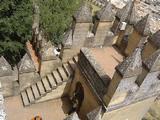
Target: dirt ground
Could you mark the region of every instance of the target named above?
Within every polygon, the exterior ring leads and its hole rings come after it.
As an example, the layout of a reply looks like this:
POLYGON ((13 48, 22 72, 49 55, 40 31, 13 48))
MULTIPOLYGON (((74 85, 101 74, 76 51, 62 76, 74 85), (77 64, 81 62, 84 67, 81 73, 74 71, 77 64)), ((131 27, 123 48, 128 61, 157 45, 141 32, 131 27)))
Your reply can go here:
POLYGON ((5 120, 31 120, 34 116, 39 115, 41 116, 43 120, 63 120, 66 116, 67 111, 68 113, 69 108, 69 104, 65 103, 69 100, 65 99, 61 100, 62 99, 47 101, 48 102, 34 104, 28 107, 23 107, 22 101, 20 96, 16 96, 14 97, 10 97, 5 99, 5 111, 7 115, 7 119, 5 120))

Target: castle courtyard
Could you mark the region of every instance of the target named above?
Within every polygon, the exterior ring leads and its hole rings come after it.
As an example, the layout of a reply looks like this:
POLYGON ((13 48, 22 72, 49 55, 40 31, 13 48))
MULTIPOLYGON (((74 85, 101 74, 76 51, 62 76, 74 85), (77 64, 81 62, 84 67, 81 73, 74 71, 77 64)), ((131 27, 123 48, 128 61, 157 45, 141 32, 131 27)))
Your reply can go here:
POLYGON ((53 100, 45 102, 32 105, 33 106, 24 107, 22 103, 21 98, 20 96, 13 96, 15 97, 10 97, 5 99, 5 103, 4 103, 6 107, 5 111, 7 115, 6 118, 8 120, 30 120, 37 115, 39 115, 41 116, 43 120, 63 120, 66 116, 66 114, 69 109, 69 104, 66 104, 67 101, 65 97, 62 101, 61 99, 53 100))

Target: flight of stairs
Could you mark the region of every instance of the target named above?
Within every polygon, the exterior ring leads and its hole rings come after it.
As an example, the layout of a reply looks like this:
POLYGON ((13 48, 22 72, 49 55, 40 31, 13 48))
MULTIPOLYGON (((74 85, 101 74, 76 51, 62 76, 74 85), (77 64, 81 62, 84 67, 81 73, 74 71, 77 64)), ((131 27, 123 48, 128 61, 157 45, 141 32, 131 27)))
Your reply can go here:
POLYGON ((51 73, 46 76, 36 83, 27 88, 23 91, 22 90, 21 95, 23 103, 24 106, 28 106, 34 103, 40 99, 44 97, 53 90, 57 89, 60 85, 61 86, 67 82, 71 81, 73 78, 76 65, 77 61, 78 61, 78 57, 76 56, 77 57, 73 57, 73 59, 68 61, 68 62, 63 64, 63 65, 59 67, 51 73))

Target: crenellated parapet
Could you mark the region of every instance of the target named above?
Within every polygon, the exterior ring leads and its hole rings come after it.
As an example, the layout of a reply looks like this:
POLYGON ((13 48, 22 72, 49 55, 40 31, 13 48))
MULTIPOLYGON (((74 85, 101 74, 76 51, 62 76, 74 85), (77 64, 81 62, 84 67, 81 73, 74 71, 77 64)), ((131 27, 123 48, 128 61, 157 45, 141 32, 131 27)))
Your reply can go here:
POLYGON ((26 88, 33 84, 37 81, 40 80, 40 77, 36 70, 35 66, 32 60, 28 54, 26 53, 18 64, 19 80, 20 91, 22 91, 26 88))
POLYGON ((15 88, 17 83, 18 78, 18 74, 17 67, 13 67, 12 69, 12 67, 2 55, 0 58, 0 90, 4 96, 5 97, 11 96, 15 94, 13 90, 14 86, 15 88))
POLYGON ((159 43, 160 35, 160 30, 159 30, 156 32, 148 38, 148 41, 144 47, 144 49, 142 53, 142 57, 144 61, 146 59, 157 50, 160 48, 160 41, 159 43))
POLYGON ((113 36, 114 36, 111 30, 110 29, 112 25, 112 23, 114 19, 115 13, 114 15, 113 8, 113 7, 111 3, 110 2, 106 2, 106 5, 99 11, 97 13, 95 17, 94 25, 93 30, 94 35, 95 33, 95 39, 93 45, 94 47, 99 46, 111 46, 113 43, 113 36))

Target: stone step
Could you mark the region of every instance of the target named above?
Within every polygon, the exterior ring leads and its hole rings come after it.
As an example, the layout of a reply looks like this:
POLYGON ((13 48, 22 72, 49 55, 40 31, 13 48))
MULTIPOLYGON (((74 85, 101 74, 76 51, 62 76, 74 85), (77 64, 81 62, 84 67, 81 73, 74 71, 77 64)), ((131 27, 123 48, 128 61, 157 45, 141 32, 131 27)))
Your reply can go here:
POLYGON ((49 84, 49 82, 45 76, 43 79, 42 77, 42 82, 44 86, 46 92, 50 92, 52 90, 49 84))
POLYGON ((52 89, 55 89, 57 86, 52 74, 48 74, 47 77, 47 78, 52 89))
POLYGON ((57 72, 56 70, 52 72, 52 74, 55 80, 57 85, 59 86, 60 84, 61 86, 63 82, 58 72, 58 70, 57 72))
POLYGON ((31 86, 32 91, 35 99, 39 99, 40 98, 40 94, 36 84, 35 84, 31 86))
POLYGON ((73 75, 73 71, 71 67, 66 63, 64 63, 63 66, 63 68, 67 75, 69 77, 73 75))
POLYGON ((72 69, 74 71, 76 67, 75 62, 73 60, 69 60, 68 63, 72 69))
POLYGON ((24 92, 21 92, 21 95, 24 107, 25 106, 29 106, 30 105, 28 97, 26 93, 26 91, 22 91, 24 92))
POLYGON ((67 75, 62 67, 58 67, 57 70, 60 76, 63 81, 63 82, 68 80, 68 79, 67 75))
POLYGON ((42 81, 38 81, 36 84, 38 89, 41 96, 44 96, 46 93, 44 87, 42 83, 42 81))
POLYGON ((34 97, 33 93, 30 87, 26 89, 26 92, 30 103, 34 103, 35 100, 34 97))

